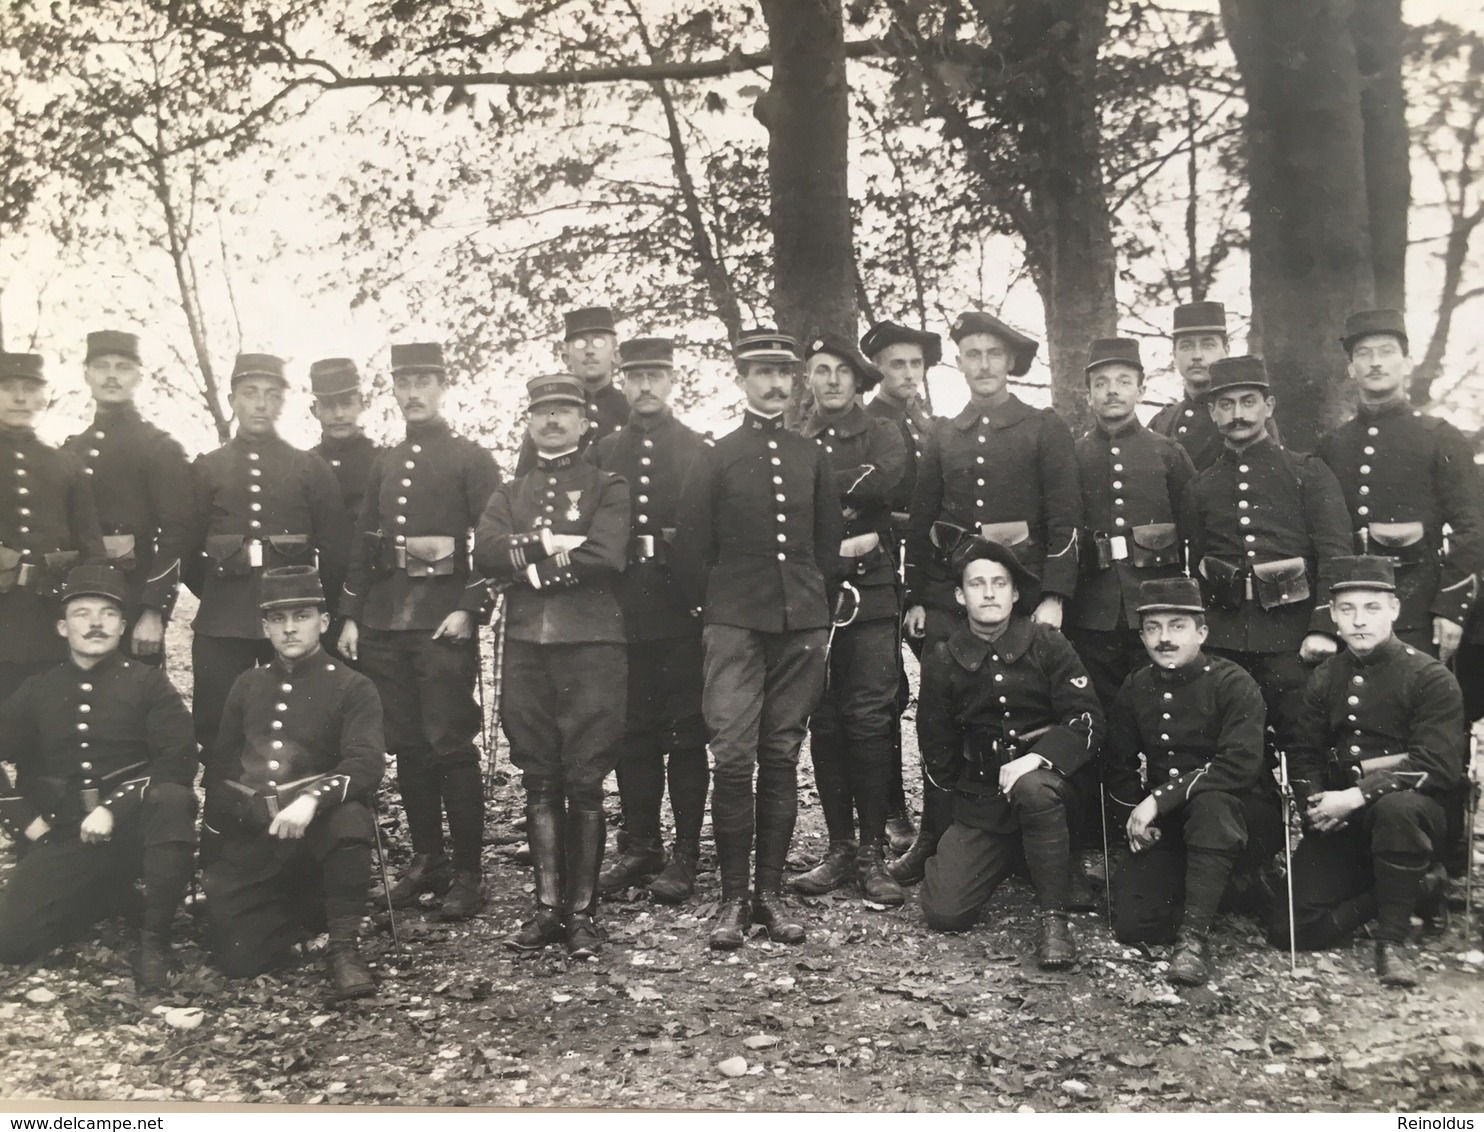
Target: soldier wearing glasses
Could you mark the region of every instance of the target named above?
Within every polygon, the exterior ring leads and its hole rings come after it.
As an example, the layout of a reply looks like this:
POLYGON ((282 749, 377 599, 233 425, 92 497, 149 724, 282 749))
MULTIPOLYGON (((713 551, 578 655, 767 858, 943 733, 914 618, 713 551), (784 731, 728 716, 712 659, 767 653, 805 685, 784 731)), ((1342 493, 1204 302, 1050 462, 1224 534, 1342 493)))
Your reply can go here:
MULTIPOLYGON (((568 311, 564 316, 564 337, 560 355, 566 372, 579 378, 584 386, 586 428, 579 444, 583 451, 615 431, 630 419, 630 404, 613 382, 618 369, 618 340, 613 312, 608 307, 593 307, 568 311)), ((535 465, 537 456, 535 447, 529 436, 525 437, 516 467, 516 475, 527 474, 535 465)))

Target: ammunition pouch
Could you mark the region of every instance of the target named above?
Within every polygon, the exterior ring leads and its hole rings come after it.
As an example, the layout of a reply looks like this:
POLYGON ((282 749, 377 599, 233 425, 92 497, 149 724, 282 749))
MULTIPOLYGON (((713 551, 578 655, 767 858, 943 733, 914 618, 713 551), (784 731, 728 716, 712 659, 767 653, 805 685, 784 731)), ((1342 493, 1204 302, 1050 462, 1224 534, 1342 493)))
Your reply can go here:
POLYGON ((126 572, 131 571, 137 566, 136 537, 132 534, 124 533, 104 534, 103 540, 106 556, 110 564, 126 572))
POLYGON ((989 541, 1013 548, 1031 542, 1031 535, 1028 523, 1022 520, 981 524, 979 528, 980 536, 989 541))
POLYGON ((1268 610, 1304 602, 1310 598, 1311 594, 1306 561, 1301 558, 1289 558, 1266 563, 1256 564, 1252 568, 1256 598, 1263 609, 1268 610))
POLYGON ((258 541, 239 534, 208 535, 205 540, 204 552, 211 565, 211 573, 217 577, 243 577, 249 575, 257 564, 252 561, 255 557, 261 559, 261 545, 258 541))
POLYGON ((1153 568, 1179 566, 1181 556, 1177 529, 1175 523, 1152 523, 1135 526, 1131 529, 1129 555, 1132 565, 1139 568, 1153 568))
POLYGON ((453 536, 431 535, 427 536, 408 536, 405 540, 405 571, 410 578, 438 577, 451 576, 457 572, 459 551, 463 540, 453 536))
POLYGON ((1390 558, 1394 565, 1399 567, 1420 564, 1428 558, 1428 547, 1425 541, 1425 527, 1421 521, 1372 523, 1364 529, 1369 553, 1390 558))
POLYGON ((262 564, 267 567, 276 567, 314 564, 314 550, 308 535, 296 534, 276 534, 267 536, 264 556, 262 564))
MULTIPOLYGON (((285 783, 271 790, 258 790, 235 780, 222 780, 208 796, 208 810, 212 819, 224 824, 234 823, 256 832, 265 832, 279 812, 307 793, 324 791, 326 787, 339 790, 342 796, 348 781, 344 775, 320 774, 285 783)), ((338 803, 343 798, 335 797, 332 802, 338 803)))
POLYGON ((1246 595, 1246 575, 1243 568, 1212 556, 1206 556, 1201 560, 1197 572, 1200 577, 1202 591, 1207 604, 1230 611, 1240 610, 1246 595))
POLYGON ((21 565, 22 553, 0 544, 0 593, 8 592, 18 584, 21 565))
POLYGON ((630 563, 663 564, 668 561, 668 542, 664 537, 658 538, 651 534, 633 535, 629 546, 628 559, 630 563))

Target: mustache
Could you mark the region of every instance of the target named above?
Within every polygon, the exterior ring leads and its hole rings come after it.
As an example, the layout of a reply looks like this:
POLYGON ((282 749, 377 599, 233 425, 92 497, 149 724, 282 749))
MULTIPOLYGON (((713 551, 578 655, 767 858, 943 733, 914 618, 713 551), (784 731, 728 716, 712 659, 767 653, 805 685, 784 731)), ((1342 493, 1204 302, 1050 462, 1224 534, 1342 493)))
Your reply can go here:
POLYGON ((1255 427, 1255 422, 1237 418, 1229 422, 1223 427, 1223 431, 1233 431, 1239 428, 1250 427, 1255 427))

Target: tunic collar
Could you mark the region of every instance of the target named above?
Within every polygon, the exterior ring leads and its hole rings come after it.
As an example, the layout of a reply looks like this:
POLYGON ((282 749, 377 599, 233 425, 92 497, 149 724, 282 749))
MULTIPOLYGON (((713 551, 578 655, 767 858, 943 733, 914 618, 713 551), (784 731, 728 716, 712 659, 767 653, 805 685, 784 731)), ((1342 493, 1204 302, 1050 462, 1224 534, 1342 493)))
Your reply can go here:
POLYGON ((1222 450, 1222 459, 1230 463, 1236 463, 1240 461, 1263 456, 1269 456, 1276 453, 1278 447, 1271 435, 1265 428, 1256 440, 1239 450, 1235 450, 1223 443, 1222 450))
POLYGON ((538 456, 537 463, 538 470, 550 472, 570 468, 580 459, 580 449, 552 457, 538 456))
POLYGON ((832 427, 838 437, 851 437, 864 433, 869 425, 865 410, 855 401, 843 413, 832 417, 825 417, 816 410, 812 412, 801 431, 806 438, 813 439, 832 427))
POLYGON ((444 438, 451 435, 451 429, 448 423, 441 418, 431 420, 408 422, 406 426, 406 436, 409 441, 424 441, 444 438))
POLYGON ((122 661, 122 647, 112 652, 102 659, 90 669, 85 669, 78 665, 69 652, 66 663, 74 675, 85 680, 97 676, 102 676, 120 665, 122 661))
POLYGON ((312 652, 301 657, 294 661, 289 661, 276 653, 271 665, 279 671, 289 675, 294 675, 313 664, 324 661, 327 656, 321 644, 312 652))
POLYGON ((1095 422, 1095 431, 1101 436, 1107 439, 1120 439, 1131 435, 1136 432, 1145 431, 1145 427, 1138 420, 1136 416, 1132 416, 1115 428, 1109 429, 1100 421, 1095 422))
POLYGON ((1394 634, 1377 646, 1368 655, 1362 656, 1348 649, 1346 650, 1355 665, 1362 667, 1370 667, 1387 662, 1402 654, 1407 647, 1394 634))
POLYGON ((772 418, 764 417, 749 408, 744 410, 742 422, 742 427, 752 431, 767 432, 776 432, 784 430, 784 413, 772 418))
POLYGON ((970 402, 953 420, 956 427, 962 431, 966 431, 977 423, 987 421, 990 426, 999 429, 1008 428, 1034 415, 1036 411, 1012 394, 1005 403, 989 409, 981 409, 970 402))
POLYGON ((1028 617, 1014 612, 1004 633, 994 641, 987 641, 975 635, 966 623, 955 626, 947 640, 949 651, 960 665, 970 671, 977 671, 992 650, 1004 664, 1011 664, 1026 652, 1033 634, 1032 623, 1028 617))
POLYGON ((660 413, 650 417, 642 416, 636 413, 631 414, 626 426, 636 432, 653 435, 658 433, 674 423, 673 412, 666 406, 660 413))
POLYGON ((1357 404, 1357 410, 1358 416, 1375 419, 1397 416, 1409 411, 1411 407, 1410 403, 1405 396, 1400 396, 1379 405, 1369 405, 1362 401, 1357 404))
POLYGON ((1167 669, 1155 663, 1150 665, 1157 679, 1161 684, 1178 685, 1188 684, 1210 672, 1213 667, 1210 660, 1202 650, 1193 659, 1189 664, 1173 669, 1167 669))

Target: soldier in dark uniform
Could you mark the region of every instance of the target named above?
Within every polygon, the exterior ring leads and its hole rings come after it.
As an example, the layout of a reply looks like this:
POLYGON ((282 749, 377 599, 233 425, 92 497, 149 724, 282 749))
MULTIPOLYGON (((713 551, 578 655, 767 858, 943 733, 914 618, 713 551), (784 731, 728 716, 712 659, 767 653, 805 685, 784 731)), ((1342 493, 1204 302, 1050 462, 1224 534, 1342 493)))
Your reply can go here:
POLYGON ((205 824, 223 837, 220 856, 205 869, 203 884, 208 897, 208 941, 218 966, 231 977, 250 977, 288 962, 295 944, 327 927, 329 938, 328 967, 335 998, 356 998, 375 993, 374 978, 359 954, 358 943, 370 880, 375 832, 370 804, 384 772, 385 756, 381 703, 371 680, 328 655, 320 643, 330 624, 323 588, 314 566, 267 569, 259 582, 259 600, 265 634, 275 655, 269 664, 243 673, 233 684, 223 710, 220 731, 205 763, 205 824))
POLYGON ((1180 526, 1194 571, 1202 580, 1209 630, 1209 651, 1236 661, 1258 680, 1279 747, 1289 747, 1295 736, 1308 674, 1306 666, 1333 654, 1336 648, 1326 606, 1313 595, 1327 590, 1331 560, 1346 555, 1350 544, 1349 520, 1335 475, 1318 459, 1287 450, 1264 431, 1274 406, 1265 365, 1259 357, 1223 358, 1212 366, 1209 393, 1210 414, 1224 437, 1222 457, 1188 483, 1181 505, 1180 526))
POLYGON ((0 761, 17 765, 17 791, 0 768, 0 822, 24 852, 0 901, 0 962, 25 963, 84 933, 93 924, 127 906, 135 877, 144 877, 144 911, 136 978, 140 990, 162 987, 169 977, 171 925, 193 870, 196 749, 189 715, 178 693, 160 671, 127 658, 120 647, 127 625, 122 614, 130 587, 121 573, 108 566, 86 565, 72 569, 62 594, 62 619, 53 630, 66 640, 69 659, 31 678, 0 707, 0 761))
MULTIPOLYGON (((560 353, 565 370, 582 381, 585 393, 585 413, 589 423, 580 441, 581 450, 585 451, 599 440, 611 434, 628 421, 631 412, 629 402, 613 382, 618 366, 618 340, 612 311, 605 306, 568 311, 564 316, 564 338, 560 353)), ((536 449, 529 435, 523 441, 516 468, 516 475, 525 475, 531 471, 537 459, 536 449)))
MULTIPOLYGON (((932 423, 918 388, 925 387, 927 370, 942 360, 941 336, 890 321, 875 322, 860 340, 860 349, 882 373, 882 382, 866 408, 868 414, 894 423, 902 434, 907 461, 906 471, 891 495, 892 528, 891 549, 900 576, 908 514, 916 480, 917 466, 932 423)), ((900 667, 897 711, 893 731, 893 776, 888 790, 887 844, 894 853, 905 853, 915 839, 916 829, 907 810, 903 776, 900 716, 910 702, 910 688, 904 666, 900 667)), ((920 657, 921 638, 905 637, 907 645, 920 657)), ((902 635, 899 630, 898 651, 902 635)))
POLYGON ((360 384, 360 376, 355 362, 348 358, 330 358, 311 362, 309 373, 311 388, 314 397, 313 412, 322 429, 321 442, 311 450, 329 465, 339 485, 347 514, 354 523, 359 516, 372 465, 381 448, 361 431, 360 419, 366 407, 360 384))
MULTIPOLYGON (((1290 773, 1306 832, 1293 858, 1295 943, 1302 948, 1330 948, 1375 916, 1376 972, 1384 985, 1411 987, 1419 982, 1418 970, 1406 947, 1412 914, 1429 895, 1435 899, 1446 882, 1441 863, 1447 824, 1443 801, 1459 782, 1465 763, 1465 727, 1460 689, 1443 664, 1398 639, 1391 630, 1401 611, 1392 564, 1384 558, 1362 556, 1341 558, 1332 565, 1331 608, 1345 650, 1322 664, 1307 683, 1299 738, 1292 749, 1290 773)), ((1274 918, 1274 944, 1288 945, 1287 906, 1274 918)))
POLYGON ((478 444, 454 433, 440 413, 447 377, 440 345, 414 342, 391 347, 393 393, 406 423, 406 438, 376 458, 369 476, 341 604, 340 650, 374 681, 383 702, 389 749, 397 757, 398 783, 415 853, 409 871, 392 890, 393 905, 410 906, 426 891, 445 896, 439 914, 450 921, 470 918, 484 908, 482 865, 484 801, 476 742, 482 719, 475 693, 479 662, 476 626, 489 615, 489 578, 470 567, 471 533, 501 477, 494 458, 478 444), (453 846, 452 862, 443 854, 443 814, 453 846))
POLYGON ((90 479, 77 459, 38 440, 34 430, 35 419, 46 405, 46 380, 41 356, 0 352, 0 703, 29 676, 50 669, 66 656, 66 648, 55 630, 59 610, 55 599, 70 569, 79 563, 102 562, 105 553, 90 479))
POLYGON ((494 490, 478 525, 474 555, 475 568, 508 585, 503 693, 500 710, 514 765, 522 771, 526 796, 527 837, 535 868, 535 914, 507 942, 518 950, 537 950, 564 937, 573 958, 594 957, 602 942, 594 921, 605 836, 603 781, 616 762, 623 731, 627 682, 624 624, 613 586, 627 561, 630 536, 630 490, 624 478, 595 467, 580 455, 579 441, 587 427, 582 382, 571 374, 533 378, 528 384, 530 415, 527 431, 540 457, 534 470, 494 490))
POLYGON ((834 631, 824 698, 810 718, 810 747, 816 784, 829 835, 829 850, 818 866, 790 880, 791 890, 816 896, 857 880, 866 899, 893 907, 904 902, 904 893, 885 868, 885 822, 890 789, 899 671, 899 598, 891 545, 890 498, 906 467, 906 445, 894 423, 867 414, 857 399, 877 385, 881 375, 846 339, 828 333, 812 340, 806 350, 805 374, 813 396, 813 407, 800 432, 820 445, 828 457, 842 508, 845 536, 839 547, 842 572, 857 597, 848 599, 850 623, 834 631))
POLYGON ((193 711, 198 742, 205 748, 214 740, 227 694, 240 673, 273 657, 263 633, 258 591, 263 569, 318 563, 325 585, 337 587, 343 581, 351 529, 334 474, 319 456, 291 447, 275 431, 287 388, 282 360, 266 354, 238 355, 232 372, 230 402, 238 423, 236 435, 222 447, 197 457, 193 465, 196 557, 187 562, 186 579, 200 598, 192 645, 193 711))
POLYGON ((1059 632, 1024 615, 1023 594, 1037 592, 1038 582, 1003 543, 972 536, 954 553, 959 582, 955 594, 968 616, 925 652, 917 717, 918 736, 926 774, 953 798, 953 820, 927 864, 920 904, 927 924, 933 930, 962 931, 971 927, 1000 884, 1022 860, 1029 871, 1040 911, 1036 960, 1045 969, 1061 969, 1076 961, 1076 946, 1067 915, 1072 863, 1069 815, 1078 805, 1072 778, 1096 757, 1105 725, 1102 710, 1076 652, 1059 632))
POLYGON ((1106 711, 1129 673, 1147 662, 1137 608, 1141 581, 1179 574, 1184 553, 1175 521, 1183 490, 1195 471, 1182 447, 1140 425, 1135 411, 1144 387, 1144 373, 1137 340, 1107 337, 1090 343, 1086 373, 1095 427, 1075 443, 1082 502, 1082 543, 1079 553, 1080 577, 1069 613, 1067 635, 1077 649, 1106 711))
POLYGON ((627 642, 628 685, 624 735, 617 770, 626 837, 620 856, 600 874, 600 890, 614 892, 654 877, 648 891, 658 902, 674 904, 689 899, 694 889, 709 778, 704 721, 701 712, 702 676, 701 623, 688 606, 673 576, 670 559, 679 495, 706 441, 676 419, 668 404, 673 385, 674 347, 668 338, 641 338, 624 342, 620 349, 625 394, 633 411, 626 425, 594 446, 594 464, 623 477, 630 485, 632 508, 627 567, 616 583, 627 642), (667 774, 676 845, 667 865, 663 850, 660 821, 667 774))
MULTIPOLYGON (((1012 547, 1037 583, 1035 592, 1023 594, 1034 620, 1058 630, 1077 581, 1077 533, 1081 525, 1081 501, 1073 439, 1067 425, 1051 410, 1033 410, 1008 391, 1008 378, 1028 372, 1038 344, 988 313, 968 312, 956 318, 951 333, 959 349, 959 364, 970 389, 970 403, 954 418, 936 420, 917 474, 907 538, 907 633, 924 639, 924 653, 962 620, 953 572, 946 564, 945 549, 968 531, 1012 547)), ((916 844, 889 868, 899 883, 917 881, 949 821, 949 800, 925 783, 923 821, 916 844)))
POLYGON ((805 929, 789 915, 779 892, 797 814, 797 763, 808 719, 823 692, 830 607, 826 582, 838 571, 843 522, 833 475, 824 449, 785 428, 784 416, 799 359, 794 339, 765 327, 741 334, 733 350, 746 407, 738 428, 707 449, 685 488, 677 517, 676 572, 691 605, 702 607, 705 678, 703 705, 713 762, 712 819, 723 894, 709 944, 716 950, 742 947, 750 923, 762 924, 773 941, 796 944, 805 940, 805 929), (756 845, 751 907, 746 893, 756 845))
POLYGON ((123 572, 129 585, 124 613, 130 629, 124 651, 133 658, 156 666, 164 664, 163 637, 181 578, 182 559, 193 523, 190 463, 177 440, 141 417, 133 399, 142 375, 137 337, 129 333, 101 331, 88 334, 84 375, 95 402, 95 416, 89 428, 62 445, 82 461, 96 500, 108 561, 123 572))
POLYGON ((1342 342, 1360 395, 1356 416, 1325 436, 1315 452, 1333 470, 1343 489, 1359 552, 1391 557, 1396 569, 1401 613, 1394 630, 1400 639, 1447 662, 1458 647, 1478 587, 1477 572, 1484 568, 1484 492, 1469 443, 1450 422, 1411 409, 1405 385, 1410 369, 1406 328, 1399 310, 1374 310, 1350 316, 1342 342), (1443 526, 1450 528, 1445 548, 1443 526))
POLYGON ((1212 976, 1206 940, 1231 875, 1248 841, 1244 796, 1256 790, 1264 764, 1263 700, 1254 679, 1236 663, 1201 652, 1208 633, 1197 581, 1178 577, 1142 581, 1136 607, 1151 664, 1130 675, 1112 705, 1102 761, 1111 804, 1125 831, 1131 853, 1112 876, 1112 930, 1122 943, 1177 943, 1168 978, 1180 985, 1203 986, 1212 976))

